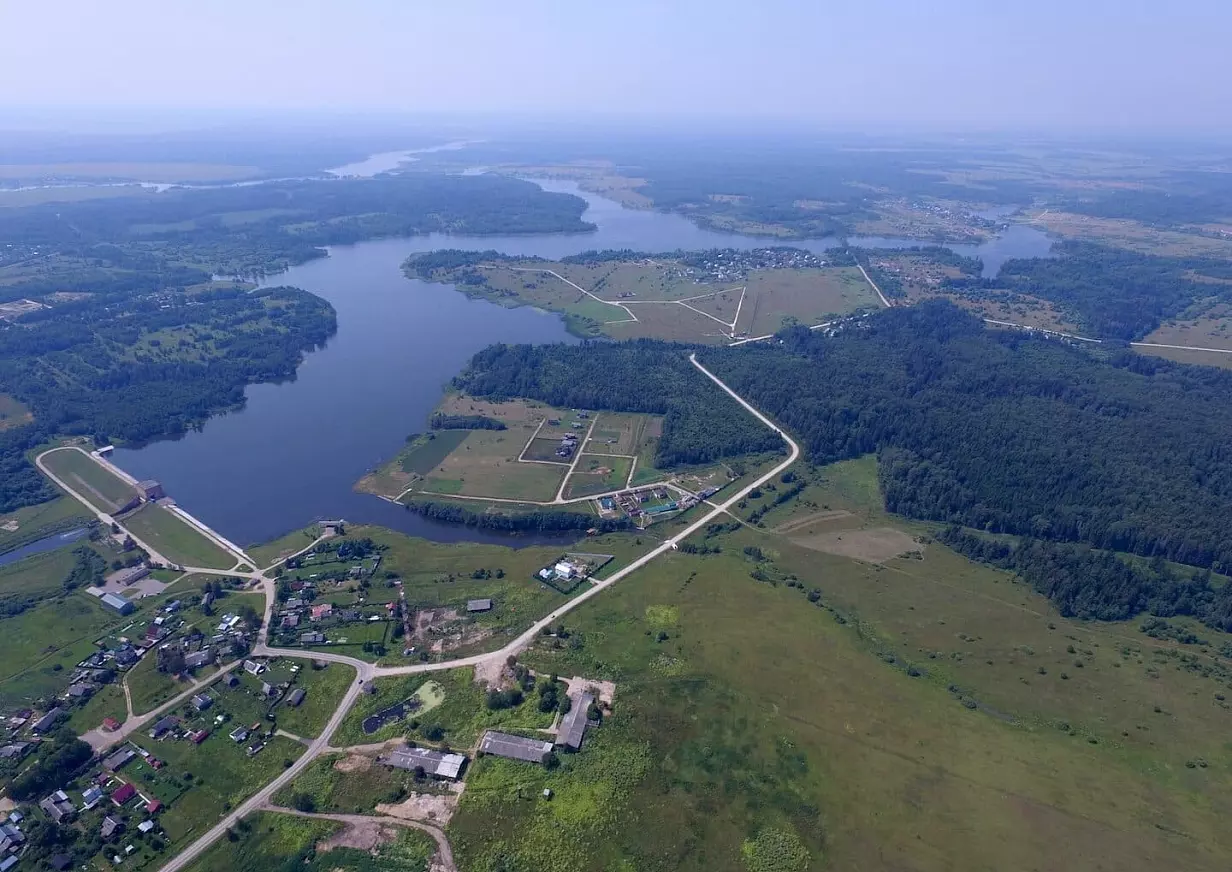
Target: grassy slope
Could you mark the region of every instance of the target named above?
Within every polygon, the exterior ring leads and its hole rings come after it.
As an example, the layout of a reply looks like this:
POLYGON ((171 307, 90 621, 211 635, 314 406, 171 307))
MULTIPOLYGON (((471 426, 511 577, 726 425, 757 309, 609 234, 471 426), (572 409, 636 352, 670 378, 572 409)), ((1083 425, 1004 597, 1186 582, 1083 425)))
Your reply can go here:
MULTIPOLYGON (((568 622, 584 639, 582 650, 542 651, 523 658, 543 668, 618 680, 616 715, 555 773, 488 758, 477 761, 450 833, 463 869, 489 869, 502 854, 538 862, 537 869, 606 870, 625 860, 637 869, 744 869, 743 843, 765 830, 791 832, 830 868, 955 868, 1150 869, 1166 856, 1179 869, 1226 869, 1232 842, 1221 822, 1232 808, 1226 774, 1232 763, 1224 738, 1231 715, 1219 698, 1229 683, 1215 665, 1191 668, 1131 625, 1093 626, 1063 620, 1043 600, 1002 573, 978 567, 935 545, 919 560, 893 559, 883 568, 805 549, 781 535, 744 528, 721 537, 721 556, 670 555, 581 609, 568 622), (756 544, 770 557, 769 578, 800 577, 804 589, 754 581, 743 547, 756 544), (545 785, 557 792, 551 804, 533 800, 545 785), (804 596, 814 585, 823 591, 820 605, 804 596)), ((868 501, 868 466, 836 470, 811 496, 856 510, 858 524, 885 524, 868 501)))
POLYGON ((235 558, 167 510, 160 506, 147 503, 123 521, 135 536, 147 542, 170 560, 183 565, 220 569, 229 569, 237 563, 235 558))
POLYGON ((98 508, 108 510, 107 506, 99 504, 99 497, 111 502, 115 508, 121 506, 136 495, 133 488, 82 452, 75 449, 63 449, 48 454, 42 459, 48 468, 98 508))

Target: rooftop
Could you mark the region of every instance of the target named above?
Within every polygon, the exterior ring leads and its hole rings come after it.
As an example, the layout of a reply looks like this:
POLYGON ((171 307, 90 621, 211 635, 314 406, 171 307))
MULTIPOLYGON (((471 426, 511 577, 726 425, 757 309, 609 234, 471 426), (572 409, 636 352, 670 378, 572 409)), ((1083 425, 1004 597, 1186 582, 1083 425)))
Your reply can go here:
POLYGON ((408 770, 413 770, 421 766, 426 774, 442 778, 455 779, 459 777, 461 768, 466 761, 465 755, 450 753, 416 747, 398 749, 392 752, 387 759, 389 765, 408 770))
POLYGON ((587 714, 589 707, 594 701, 594 695, 584 693, 574 700, 569 712, 563 716, 557 732, 556 744, 566 746, 575 751, 580 748, 587 725, 587 714))
POLYGON ((487 731, 478 747, 481 752, 507 758, 536 763, 542 763, 546 755, 553 750, 553 744, 547 741, 527 738, 493 731, 487 731))

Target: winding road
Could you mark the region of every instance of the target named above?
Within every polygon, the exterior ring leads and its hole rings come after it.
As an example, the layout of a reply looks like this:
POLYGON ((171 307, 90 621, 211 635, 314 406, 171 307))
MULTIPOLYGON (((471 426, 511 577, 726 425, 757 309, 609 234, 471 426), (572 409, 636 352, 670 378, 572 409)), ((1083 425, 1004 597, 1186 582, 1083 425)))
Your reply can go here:
MULTIPOLYGON (((276 599, 275 580, 268 572, 290 558, 282 558, 261 571, 242 572, 186 567, 184 572, 245 577, 260 581, 266 600, 265 619, 252 652, 254 656, 280 656, 327 661, 351 666, 358 673, 318 737, 307 741, 306 751, 288 768, 221 819, 214 826, 162 867, 161 872, 178 872, 193 862, 243 817, 262 808, 269 808, 272 797, 306 768, 317 756, 332 750, 330 741, 367 683, 377 678, 448 670, 504 660, 525 650, 546 627, 658 558, 678 548, 679 543, 723 515, 755 489, 777 477, 800 457, 800 447, 787 433, 706 368, 691 354, 690 363, 757 419, 781 437, 789 448, 786 458, 719 503, 705 502, 710 509, 682 530, 532 624, 514 640, 497 651, 444 662, 383 667, 335 653, 270 647, 267 640, 276 599)), ((238 666, 240 661, 233 661, 149 713, 130 716, 116 732, 91 731, 83 737, 98 751, 124 740, 155 717, 238 666)), ((131 532, 52 472, 42 459, 53 451, 82 450, 75 447, 52 449, 37 456, 36 464, 50 479, 93 512, 108 526, 117 522, 121 532, 131 536, 131 532)), ((253 564, 246 553, 198 521, 192 525, 243 563, 253 564)), ((447 840, 436 828, 401 822, 427 831, 436 839, 445 868, 454 868, 447 840)), ((135 536, 133 540, 155 560, 168 561, 135 536)), ((319 816, 346 821, 350 815, 319 816)), ((315 546, 324 536, 305 548, 303 552, 315 546)), ((82 451, 98 463, 101 459, 82 451)), ((364 816, 362 820, 386 820, 364 816)))

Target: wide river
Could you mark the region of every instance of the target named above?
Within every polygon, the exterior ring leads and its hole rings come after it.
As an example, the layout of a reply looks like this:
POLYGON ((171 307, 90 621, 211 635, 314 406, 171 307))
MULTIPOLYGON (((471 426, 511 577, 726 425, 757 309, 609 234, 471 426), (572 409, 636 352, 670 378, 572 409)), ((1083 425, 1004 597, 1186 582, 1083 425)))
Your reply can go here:
MULTIPOLYGON (((355 493, 351 487, 365 473, 397 452, 408 434, 422 430, 445 385, 477 351, 492 343, 574 342, 558 316, 527 307, 510 309, 467 297, 452 287, 405 279, 399 267, 408 254, 443 248, 494 249, 505 253, 556 258, 592 249, 632 249, 650 252, 721 247, 750 248, 781 243, 763 238, 707 231, 679 216, 624 208, 615 202, 579 191, 573 182, 540 182, 546 189, 577 194, 589 203, 584 219, 598 225, 595 233, 528 236, 426 236, 375 241, 331 249, 330 255, 267 280, 267 284, 299 286, 330 301, 337 311, 338 333, 323 349, 307 355, 294 382, 249 386, 243 410, 211 419, 200 432, 134 449, 117 449, 114 461, 138 479, 157 478, 183 507, 233 541, 246 545, 267 541, 322 517, 342 517, 353 523, 373 523, 439 541, 482 541, 525 544, 534 540, 432 523, 374 496, 355 493)), ((1046 255, 1050 244, 1044 233, 1016 224, 1001 237, 982 246, 951 246, 959 252, 983 257, 987 274, 993 274, 1006 258, 1046 255)), ((876 247, 918 244, 905 240, 858 238, 851 243, 876 247)), ((790 243, 819 252, 835 244, 834 239, 790 243)))

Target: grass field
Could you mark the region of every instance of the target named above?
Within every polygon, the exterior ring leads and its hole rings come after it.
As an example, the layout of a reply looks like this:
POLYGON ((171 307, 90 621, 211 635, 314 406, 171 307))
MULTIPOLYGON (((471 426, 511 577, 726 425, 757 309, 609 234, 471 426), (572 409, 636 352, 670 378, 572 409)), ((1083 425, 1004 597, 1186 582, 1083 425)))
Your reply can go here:
POLYGON ((565 489, 565 498, 573 498, 617 490, 625 487, 628 479, 632 460, 628 458, 606 455, 594 455, 584 454, 580 457, 577 467, 570 477, 565 489))
MULTIPOLYGON (((479 269, 483 285, 463 284, 460 289, 508 305, 533 305, 562 313, 572 331, 584 336, 604 335, 619 339, 652 338, 678 341, 715 343, 729 341, 733 333, 747 332, 756 335, 773 332, 790 322, 813 324, 829 317, 880 307, 878 298, 854 268, 754 269, 746 277, 703 282, 675 261, 645 261, 610 261, 583 264, 533 261, 490 264, 479 269)), ((449 281, 447 274, 434 279, 449 281)))
POLYGON ((33 422, 33 416, 29 409, 16 399, 6 394, 0 394, 0 431, 13 427, 21 426, 33 422))
POLYGON ((44 464, 71 487, 96 506, 110 513, 118 510, 136 496, 134 488, 96 462, 87 453, 75 448, 65 448, 46 454, 43 459, 44 464))
POLYGON ((356 678, 355 670, 344 664, 330 664, 320 670, 314 669, 304 661, 297 661, 303 667, 296 675, 295 686, 306 690, 305 700, 296 708, 283 704, 277 708, 277 721, 280 728, 304 738, 314 738, 318 736, 349 686, 356 678))
POLYGON ((0 553, 12 550, 50 535, 86 525, 95 519, 77 500, 70 497, 58 497, 53 500, 0 515, 0 553))
POLYGON ((54 596, 62 592, 64 582, 76 563, 76 558, 73 552, 76 547, 90 544, 85 539, 64 547, 30 556, 0 568, 0 603, 15 601, 31 602, 54 596))
POLYGON ((196 530, 161 506, 147 503, 124 519, 124 524, 135 536, 144 541, 170 560, 181 565, 218 569, 229 569, 236 564, 237 558, 216 545, 196 530))
POLYGON ((601 412, 594 431, 585 447, 585 454, 596 454, 637 455, 648 447, 653 448, 662 433, 662 416, 625 413, 601 412))
POLYGON ((1228 686, 1232 673, 1216 653, 1224 635, 1201 628, 1210 646, 1182 646, 1146 637, 1135 623, 1102 625, 1065 620, 1041 597, 1005 574, 970 563, 936 544, 918 544, 919 555, 872 562, 805 547, 830 512, 845 512, 849 531, 888 527, 913 537, 919 529, 882 513, 868 460, 813 471, 799 500, 764 513, 765 530, 743 527, 710 538, 723 552, 705 557, 675 554, 656 561, 565 619, 577 644, 559 650, 540 646, 522 659, 541 670, 616 680, 615 712, 554 772, 487 757, 476 761, 449 833, 462 869, 526 863, 545 871, 626 868, 747 870, 745 857, 780 846, 789 857, 805 849, 815 868, 992 869, 1155 869, 1163 856, 1178 869, 1226 869, 1232 841, 1222 821, 1231 807, 1228 686), (535 801, 544 786, 554 790, 552 803, 535 801))
POLYGON ((881 309, 881 302, 857 268, 833 268, 828 269, 783 269, 754 272, 749 276, 747 296, 737 324, 737 331, 756 336, 775 332, 792 321, 806 324, 819 323, 833 317, 863 310, 881 309))
POLYGON ((457 448, 425 477, 422 490, 437 493, 535 500, 552 500, 563 476, 563 470, 551 465, 522 463, 517 460, 533 428, 527 433, 479 430, 468 432, 466 438, 457 448))
POLYGON ((184 780, 182 773, 192 773, 191 787, 161 815, 160 822, 175 846, 179 847, 206 831, 226 809, 237 805, 284 769, 286 760, 295 760, 303 753, 304 745, 280 736, 271 737, 261 752, 249 758, 244 746, 231 741, 223 730, 214 732, 199 746, 186 741, 153 741, 144 736, 139 742, 167 764, 169 771, 184 780))
POLYGON ((309 546, 319 536, 319 531, 316 525, 289 533, 272 542, 251 546, 244 550, 264 568, 270 566, 274 561, 298 552, 309 546))
POLYGON ((1030 222, 1045 229, 1050 235, 1066 238, 1089 240, 1103 244, 1125 248, 1144 253, 1170 257, 1199 256, 1225 258, 1232 257, 1232 241, 1224 237, 1150 227, 1135 221, 1103 218, 1049 210, 1028 212, 1030 222))
POLYGON ((314 761, 289 785, 280 790, 274 797, 275 804, 287 807, 294 807, 296 797, 305 794, 312 797, 315 809, 320 812, 371 814, 378 803, 397 802, 416 786, 413 773, 375 763, 372 757, 355 755, 326 755, 314 761))
POLYGON ((435 843, 424 833, 407 827, 390 827, 391 840, 370 848, 340 847, 331 844, 331 837, 341 835, 347 825, 334 821, 304 818, 267 811, 255 814, 241 822, 234 830, 234 840, 220 840, 187 868, 192 872, 268 872, 273 869, 292 868, 306 872, 428 872, 429 861, 435 849, 435 843))
MULTIPOLYGON (((571 413, 528 400, 494 402, 449 393, 434 412, 447 415, 477 415, 498 420, 506 425, 506 430, 438 430, 414 436, 397 456, 359 481, 355 489, 394 498, 411 489, 446 494, 549 500, 553 498, 563 476, 564 466, 519 463, 518 459, 538 431, 547 439, 557 429, 539 426, 548 419, 566 420, 571 413)), ((555 459, 553 443, 550 459, 555 459)))
POLYGON ((107 628, 128 625, 134 618, 120 618, 89 595, 79 591, 65 597, 45 602, 16 616, 5 618, 0 636, 0 705, 11 706, 30 703, 48 694, 60 691, 66 685, 65 678, 73 666, 96 650, 93 643, 107 628))

